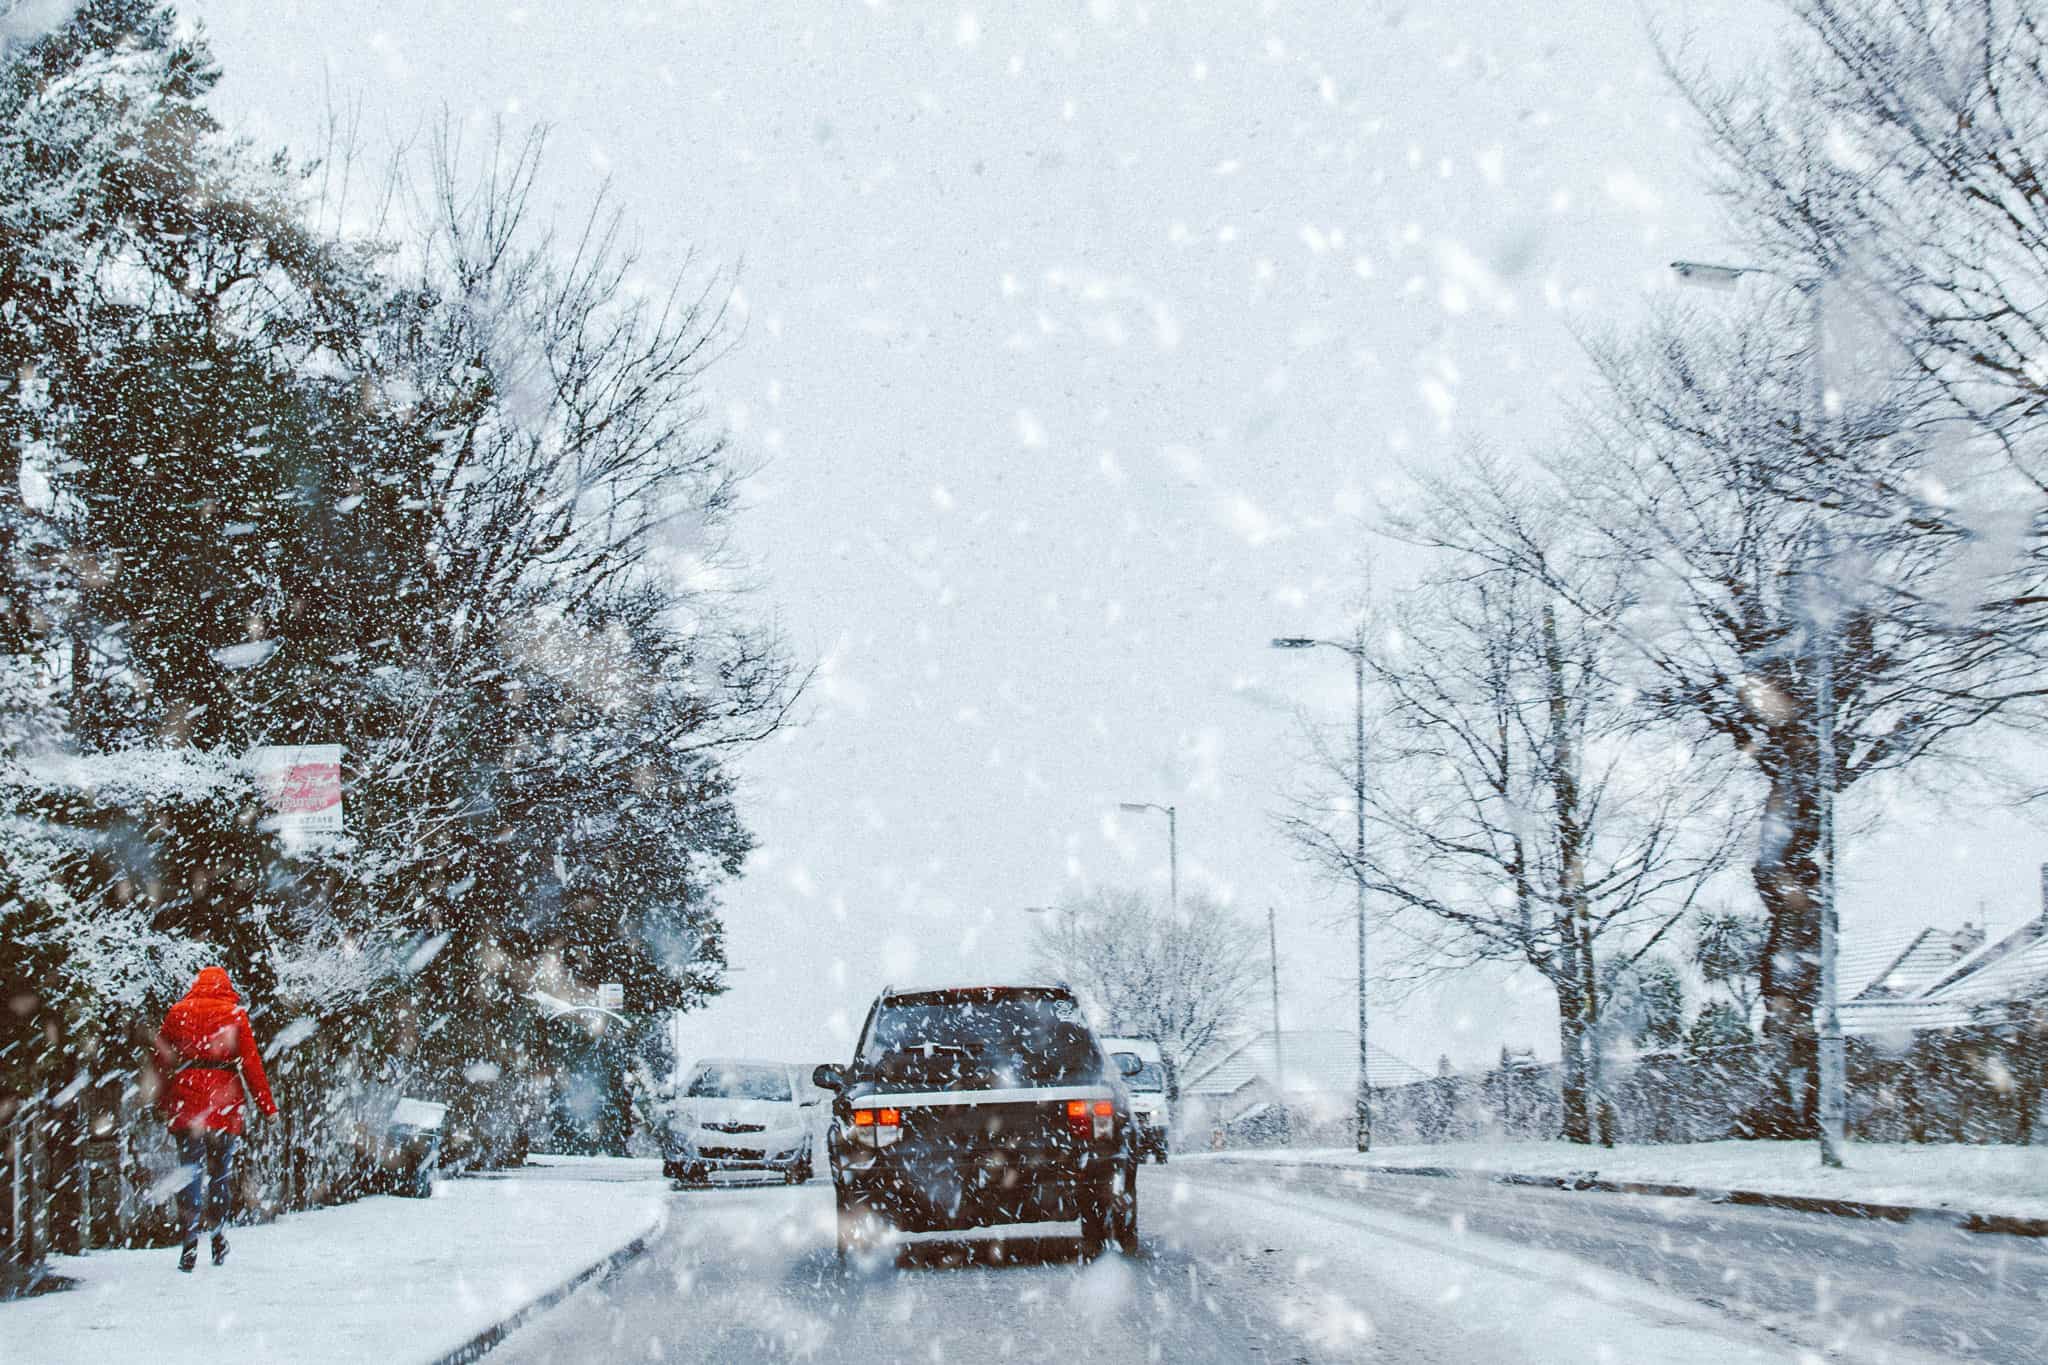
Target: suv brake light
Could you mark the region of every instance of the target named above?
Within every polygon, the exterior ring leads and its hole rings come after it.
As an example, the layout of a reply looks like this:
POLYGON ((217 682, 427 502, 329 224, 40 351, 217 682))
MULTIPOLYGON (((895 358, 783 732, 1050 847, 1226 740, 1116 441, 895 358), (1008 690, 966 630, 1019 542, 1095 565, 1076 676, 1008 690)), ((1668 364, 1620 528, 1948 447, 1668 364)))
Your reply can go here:
POLYGON ((1114 1103, 1107 1099, 1092 1101, 1076 1099, 1067 1101, 1065 1108, 1067 1122, 1070 1133, 1076 1140, 1107 1139, 1112 1135, 1114 1115, 1114 1103))
POLYGON ((901 1136, 901 1111, 895 1108, 864 1108, 851 1111, 851 1134, 855 1143, 877 1149, 893 1145, 901 1136))

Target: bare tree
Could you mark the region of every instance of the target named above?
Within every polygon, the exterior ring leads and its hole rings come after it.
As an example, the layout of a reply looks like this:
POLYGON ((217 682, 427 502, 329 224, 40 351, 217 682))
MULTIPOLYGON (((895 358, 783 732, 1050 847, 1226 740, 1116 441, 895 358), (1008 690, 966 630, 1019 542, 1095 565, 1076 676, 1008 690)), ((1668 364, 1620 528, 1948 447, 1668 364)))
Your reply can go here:
POLYGON ((1951 752, 1958 735, 2038 698, 2042 683, 2031 654, 1947 604, 1966 542, 1916 533, 1864 493, 1912 480, 1917 460, 1908 404, 1879 395, 1819 412, 1810 400, 1811 357, 1800 345, 1805 299, 1764 296, 1750 318, 1671 313, 1637 336, 1595 347, 1603 388, 1578 421, 1576 450, 1547 462, 1547 487, 1535 494, 1497 469, 1427 494, 1426 535, 1488 563, 1529 573, 1594 618, 1619 643, 1617 676, 1681 733, 1703 725, 1744 758, 1764 789, 1752 878, 1771 924, 1762 970, 1765 1036, 1779 1047, 1772 1094, 1752 1118, 1754 1130, 1789 1135, 1810 1130, 1817 1096, 1814 1011, 1818 999, 1822 801, 1869 775, 1951 752), (1832 670, 1834 767, 1821 772, 1820 664, 1832 670), (1583 564, 1606 565, 1625 590, 1611 602, 1586 595, 1583 564))
MULTIPOLYGON (((699 380, 727 344, 723 279, 680 273, 665 293, 642 296, 620 215, 600 197, 568 236, 534 222, 532 195, 543 164, 544 134, 511 137, 499 127, 473 170, 451 119, 391 179, 412 189, 407 232, 417 273, 394 291, 364 363, 390 446, 412 453, 385 489, 365 489, 418 512, 419 609, 385 642, 394 663, 378 745, 362 754, 364 787, 375 792, 403 856, 380 865, 381 875, 401 877, 444 858, 447 838, 496 804, 467 772, 480 738, 467 707, 479 687, 505 689, 512 662, 555 676, 570 696, 613 699, 614 714, 649 726, 634 742, 652 753, 716 753, 768 738, 787 721, 806 684, 777 632, 737 612, 724 533, 742 473, 700 401, 699 380), (673 635, 653 675, 637 676, 620 662, 622 635, 593 633, 589 621, 645 618, 673 635), (675 567, 686 561, 700 571, 687 583, 675 567)), ((514 781, 562 762, 536 735, 493 734, 497 774, 514 781)))
POLYGON ((1169 1085, 1176 1099, 1180 1075, 1217 1052, 1237 1034, 1264 970, 1261 935, 1231 909, 1201 892, 1182 896, 1178 914, 1140 891, 1107 888, 1063 903, 1035 935, 1034 948, 1039 967, 1067 982, 1108 1027, 1118 1033, 1157 1040, 1168 1066, 1169 1085))
MULTIPOLYGON (((1643 734, 1641 714, 1611 676, 1601 623, 1524 571, 1455 559, 1422 588, 1404 596, 1385 621, 1385 644, 1367 653, 1367 677, 1378 693, 1363 875, 1369 887, 1398 909, 1388 921, 1408 938, 1412 959, 1425 975, 1498 960, 1532 967, 1554 988, 1558 1001, 1566 1135, 1575 1142, 1593 1140, 1604 982, 1650 949, 1686 912, 1704 883, 1723 865, 1729 846, 1727 793, 1722 768, 1704 756, 1643 734)), ((1282 817, 1284 830, 1312 861, 1347 879, 1359 875, 1355 845, 1348 836, 1349 802, 1309 796, 1282 817)))
POLYGON ((1880 337, 1884 353, 1833 367, 1831 383, 1850 394, 1879 385, 1913 400, 1914 467, 1855 491, 1917 534, 1963 541, 1970 581, 1954 584, 1949 605, 1979 628, 2004 629, 2015 646, 2031 647, 2048 594, 2048 374, 2039 359, 2048 349, 2048 25, 2032 0, 1784 0, 1794 22, 1782 60, 1726 81, 1670 63, 1706 126, 1717 187, 1745 249, 1785 280, 1844 282, 1867 316, 1837 318, 1838 330, 1880 337))

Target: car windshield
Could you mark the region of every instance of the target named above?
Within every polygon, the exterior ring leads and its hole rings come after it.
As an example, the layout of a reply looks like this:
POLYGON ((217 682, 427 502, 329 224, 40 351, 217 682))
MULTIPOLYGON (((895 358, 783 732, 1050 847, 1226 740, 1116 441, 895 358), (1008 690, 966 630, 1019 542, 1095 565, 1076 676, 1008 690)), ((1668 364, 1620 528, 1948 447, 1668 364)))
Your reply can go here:
POLYGON ((1129 1089, 1138 1092, 1162 1092, 1165 1088, 1165 1080, 1163 1071, 1159 1064, 1151 1062, 1143 1062, 1138 1071, 1126 1077, 1126 1083, 1129 1089))
POLYGON ((785 1102, 793 1098, 788 1072, 782 1067, 754 1065, 711 1066, 699 1071, 690 1083, 686 1093, 689 1098, 717 1098, 785 1102))

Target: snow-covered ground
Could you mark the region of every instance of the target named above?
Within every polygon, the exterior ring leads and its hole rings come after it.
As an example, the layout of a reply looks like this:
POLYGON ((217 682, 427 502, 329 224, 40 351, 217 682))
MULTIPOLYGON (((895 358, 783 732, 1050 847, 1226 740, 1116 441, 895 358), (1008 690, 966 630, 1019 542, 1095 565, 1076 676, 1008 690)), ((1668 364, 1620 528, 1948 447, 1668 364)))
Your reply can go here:
POLYGON ((1745 1190, 1797 1196, 1813 1196, 2031 1218, 2048 1217, 2048 1147, 1981 1146, 1948 1144, 1851 1144, 1843 1170, 1823 1169, 1812 1142, 1742 1142, 1619 1146, 1609 1149, 1551 1141, 1504 1141, 1434 1145, 1378 1146, 1368 1156, 1344 1149, 1275 1149, 1221 1153, 1221 1159, 1269 1162, 1443 1167, 1478 1172, 1560 1176, 1583 1173, 1610 1180, 1678 1184, 1716 1190, 1745 1190))
POLYGON ((232 1230, 228 1264, 215 1269, 204 1255, 192 1275, 176 1271, 176 1249, 107 1251, 57 1259, 52 1270, 79 1282, 76 1288, 0 1305, 0 1360, 65 1365, 147 1360, 157 1365, 215 1365, 222 1360, 318 1362, 427 1361, 447 1353, 659 1224, 666 1194, 656 1162, 537 1158, 534 1167, 500 1175, 444 1181, 430 1201, 380 1197, 232 1230))

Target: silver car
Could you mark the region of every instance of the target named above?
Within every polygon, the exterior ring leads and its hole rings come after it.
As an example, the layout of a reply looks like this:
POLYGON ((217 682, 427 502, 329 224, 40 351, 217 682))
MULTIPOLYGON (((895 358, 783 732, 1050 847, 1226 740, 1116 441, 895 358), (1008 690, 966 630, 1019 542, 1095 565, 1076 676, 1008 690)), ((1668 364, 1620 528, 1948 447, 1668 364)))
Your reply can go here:
POLYGON ((812 1121, 814 1093, 791 1064, 768 1060, 712 1058, 700 1060, 689 1070, 668 1106, 664 1151, 664 1174, 685 1184, 702 1184, 719 1171, 779 1172, 789 1184, 809 1180, 813 1161, 812 1121))

